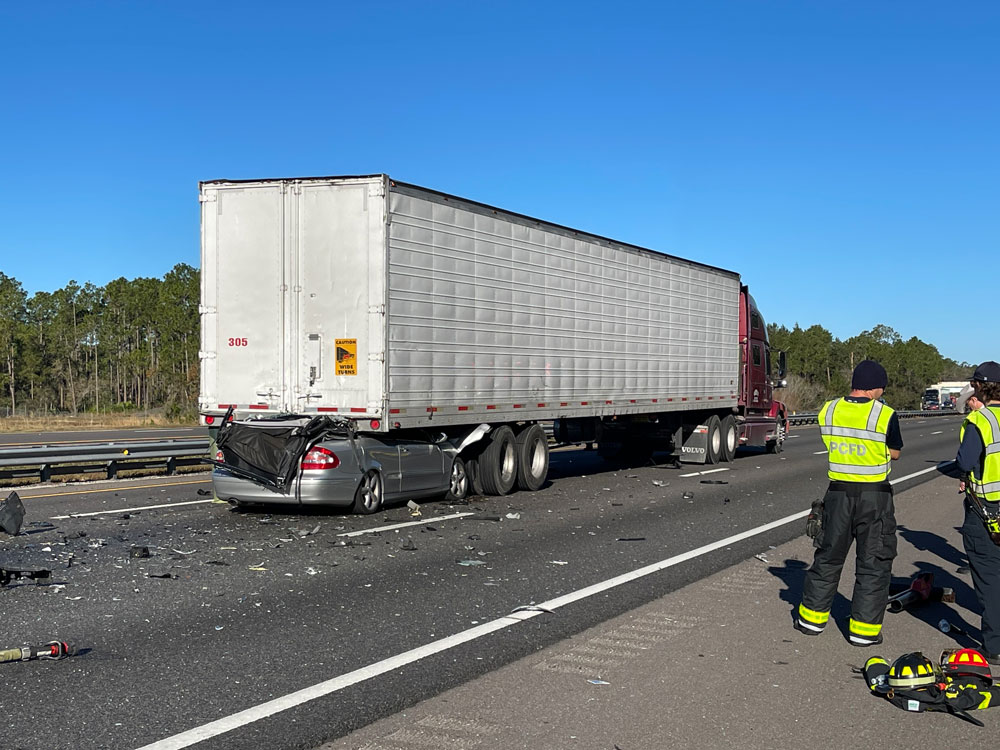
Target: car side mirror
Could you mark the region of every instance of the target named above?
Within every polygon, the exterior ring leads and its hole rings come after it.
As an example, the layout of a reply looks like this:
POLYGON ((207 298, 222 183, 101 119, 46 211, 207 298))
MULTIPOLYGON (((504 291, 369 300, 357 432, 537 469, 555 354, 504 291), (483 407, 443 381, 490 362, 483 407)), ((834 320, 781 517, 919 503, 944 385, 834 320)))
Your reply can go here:
MULTIPOLYGON (((787 367, 786 360, 786 353, 783 351, 778 351, 778 368, 777 377, 782 380, 785 376, 787 367)), ((785 387, 786 383, 783 379, 781 382, 781 387, 785 387)))

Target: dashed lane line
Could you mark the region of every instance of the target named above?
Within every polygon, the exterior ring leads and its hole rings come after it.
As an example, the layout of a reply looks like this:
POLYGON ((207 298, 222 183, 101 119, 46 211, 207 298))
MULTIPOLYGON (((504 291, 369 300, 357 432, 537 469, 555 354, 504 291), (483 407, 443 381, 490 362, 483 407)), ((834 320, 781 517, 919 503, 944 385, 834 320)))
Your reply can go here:
POLYGON ((85 494, 95 494, 103 492, 112 492, 127 491, 196 484, 211 482, 211 478, 189 481, 164 483, 160 484, 130 486, 132 485, 118 485, 111 487, 52 493, 42 494, 19 494, 22 500, 27 499, 45 498, 85 494))
POLYGON ((681 477, 689 477, 705 475, 720 472, 727 471, 731 470, 727 467, 723 467, 714 469, 691 473, 679 475, 681 477))
POLYGON ((407 527, 429 524, 430 523, 476 515, 470 511, 442 516, 438 516, 422 520, 401 523, 385 526, 373 527, 373 528, 341 533, 336 536, 342 537, 352 537, 370 533, 375 533, 407 527))
POLYGON ((116 514, 136 512, 152 509, 185 506, 189 505, 211 503, 216 502, 212 499, 205 500, 187 501, 182 502, 144 506, 133 506, 116 509, 93 512, 79 513, 49 517, 53 520, 61 520, 102 515, 103 514, 116 514))

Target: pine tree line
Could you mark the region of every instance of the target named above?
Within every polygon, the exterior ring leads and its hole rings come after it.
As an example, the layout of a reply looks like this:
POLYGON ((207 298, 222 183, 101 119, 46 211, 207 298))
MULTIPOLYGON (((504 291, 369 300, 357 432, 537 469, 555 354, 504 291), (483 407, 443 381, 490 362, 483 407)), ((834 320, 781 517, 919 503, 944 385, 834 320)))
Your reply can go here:
POLYGON ((931 384, 939 381, 967 379, 974 367, 944 357, 932 346, 915 337, 905 340, 891 327, 880 325, 841 342, 822 326, 814 325, 804 330, 797 324, 790 330, 784 326, 768 324, 768 333, 771 347, 787 352, 788 387, 780 391, 777 397, 786 402, 790 409, 797 411, 810 411, 818 409, 826 399, 848 394, 851 374, 856 364, 865 359, 873 359, 881 363, 887 371, 889 382, 884 398, 889 405, 898 409, 919 409, 922 392, 931 384))
POLYGON ((165 408, 169 417, 194 417, 197 400, 199 371, 199 272, 187 264, 178 264, 162 278, 117 279, 100 288, 89 283, 82 286, 73 281, 55 292, 38 292, 28 297, 19 281, 0 273, 0 415, 132 411, 165 408))

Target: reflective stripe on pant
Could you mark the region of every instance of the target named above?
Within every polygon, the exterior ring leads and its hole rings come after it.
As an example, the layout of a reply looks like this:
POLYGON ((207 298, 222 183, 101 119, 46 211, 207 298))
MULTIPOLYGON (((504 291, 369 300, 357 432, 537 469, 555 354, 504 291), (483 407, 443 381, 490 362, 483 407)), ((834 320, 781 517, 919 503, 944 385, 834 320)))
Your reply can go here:
POLYGON ((982 639, 985 650, 995 654, 1000 652, 1000 547, 992 542, 980 517, 966 505, 965 519, 961 530, 972 576, 974 588, 982 613, 982 639))
POLYGON ((803 589, 802 608, 817 612, 830 612, 845 560, 852 544, 856 541, 856 576, 851 609, 851 632, 866 637, 876 637, 880 631, 888 598, 892 561, 896 555, 896 528, 892 492, 883 485, 878 489, 838 482, 830 485, 824 497, 823 528, 812 566, 808 569, 803 589))

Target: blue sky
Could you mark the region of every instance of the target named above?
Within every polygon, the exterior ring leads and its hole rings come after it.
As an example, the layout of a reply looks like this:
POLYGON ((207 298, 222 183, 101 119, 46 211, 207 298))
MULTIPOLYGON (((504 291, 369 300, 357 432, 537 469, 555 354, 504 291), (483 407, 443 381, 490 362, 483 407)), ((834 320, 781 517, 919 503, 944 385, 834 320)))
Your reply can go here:
POLYGON ((1000 358, 1000 339, 993 325, 975 330, 963 315, 971 300, 990 300, 972 282, 996 283, 989 261, 1000 258, 997 216, 1000 163, 1000 4, 989 2, 747 0, 631 3, 555 2, 185 2, 0 3, 0 271, 21 281, 28 292, 57 289, 72 280, 102 284, 116 277, 160 276, 178 262, 199 265, 198 180, 386 172, 395 178, 740 272, 770 322, 823 326, 842 339, 882 323, 926 341, 960 362, 1000 358))

